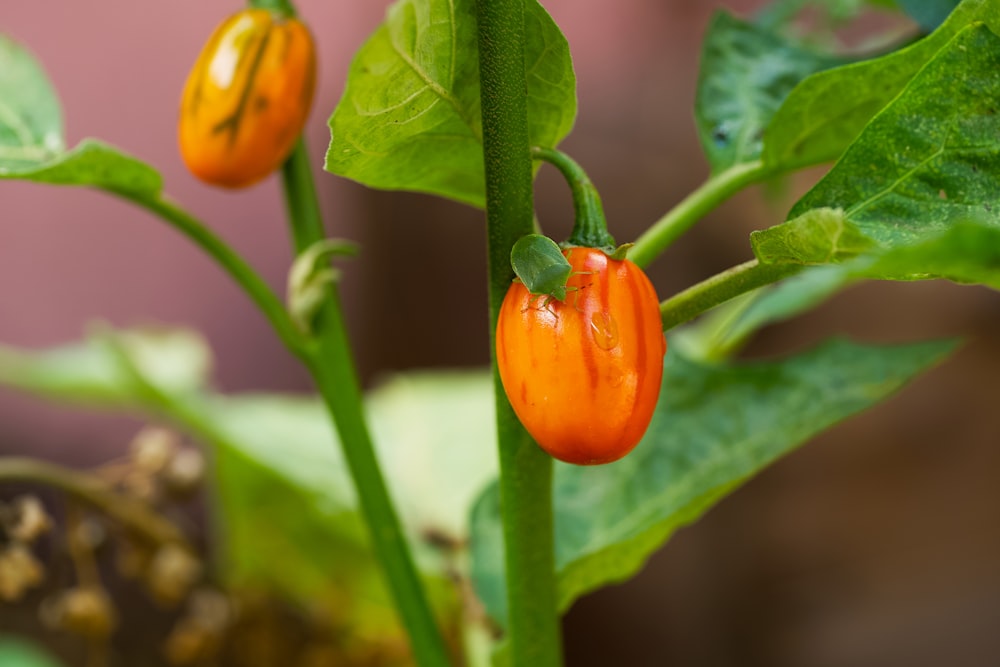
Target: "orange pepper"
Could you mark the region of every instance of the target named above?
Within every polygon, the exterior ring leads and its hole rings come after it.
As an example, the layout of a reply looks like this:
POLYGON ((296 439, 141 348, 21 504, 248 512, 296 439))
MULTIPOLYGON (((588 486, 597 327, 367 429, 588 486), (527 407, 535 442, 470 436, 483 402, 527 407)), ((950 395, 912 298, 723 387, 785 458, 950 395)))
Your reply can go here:
POLYGON ((261 180, 280 166, 290 153, 303 128, 311 106, 316 80, 316 58, 313 40, 307 28, 299 21, 267 10, 245 9, 226 19, 215 31, 199 56, 187 79, 182 97, 179 121, 179 143, 182 156, 191 173, 207 183, 232 188, 246 187, 261 180))
POLYGON ((496 339, 498 366, 504 389, 519 419, 538 444, 553 457, 570 463, 586 465, 612 462, 628 454, 642 438, 651 420, 659 395, 666 347, 655 290, 643 271, 629 260, 614 260, 598 248, 572 247, 562 251, 572 267, 565 300, 532 293, 518 280, 508 290, 499 314, 496 339))

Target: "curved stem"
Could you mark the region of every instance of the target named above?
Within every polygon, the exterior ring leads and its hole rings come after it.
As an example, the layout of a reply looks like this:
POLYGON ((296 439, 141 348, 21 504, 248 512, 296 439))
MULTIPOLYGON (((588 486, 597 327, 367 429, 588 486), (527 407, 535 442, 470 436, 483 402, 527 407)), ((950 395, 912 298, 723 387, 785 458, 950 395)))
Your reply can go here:
POLYGON ((305 342, 295 327, 282 301, 252 267, 237 253, 196 218, 163 195, 153 198, 127 192, 109 191, 113 194, 132 202, 160 216, 201 248, 221 266, 246 293, 268 320, 283 343, 296 357, 303 358, 307 355, 305 342))
POLYGON ((93 475, 31 458, 11 457, 0 457, 0 482, 16 482, 38 484, 58 489, 98 509, 109 517, 156 544, 176 543, 194 552, 183 533, 175 526, 137 500, 115 492, 108 483, 93 475))
POLYGON ((759 160, 734 166, 712 177, 690 194, 640 236, 629 251, 628 256, 630 260, 641 267, 645 267, 699 220, 724 201, 740 190, 771 175, 772 171, 759 160))
POLYGON ((567 244, 589 247, 613 249, 616 241, 608 232, 602 203, 598 191, 580 165, 563 152, 551 148, 531 147, 531 158, 547 162, 558 168, 571 188, 575 212, 575 223, 567 244))
POLYGON ((801 265, 791 264, 761 264, 755 259, 731 268, 692 286, 660 304, 660 310, 664 331, 691 320, 704 312, 737 296, 797 273, 805 268, 801 265))
MULTIPOLYGON (((316 322, 317 344, 315 355, 306 359, 306 363, 333 420, 358 496, 375 554, 381 564, 404 626, 410 636, 413 654, 418 664, 424 667, 443 667, 450 663, 445 645, 420 582, 399 520, 391 500, 375 454, 373 442, 364 416, 361 386, 355 369, 345 321, 336 284, 331 284, 316 322)), ((325 234, 306 147, 301 139, 281 170, 291 233, 298 255, 325 239, 325 234)))
MULTIPOLYGON (((496 368, 495 337, 491 338, 499 450, 501 506, 503 522, 508 613, 507 624, 511 665, 557 667, 563 663, 556 593, 552 499, 552 460, 532 440, 516 417, 505 394, 496 368)), ((491 333, 495 331, 499 309, 513 277, 510 265, 510 251, 517 238, 533 232, 532 172, 529 146, 524 55, 524 0, 477 0, 477 10, 486 189, 491 333)))

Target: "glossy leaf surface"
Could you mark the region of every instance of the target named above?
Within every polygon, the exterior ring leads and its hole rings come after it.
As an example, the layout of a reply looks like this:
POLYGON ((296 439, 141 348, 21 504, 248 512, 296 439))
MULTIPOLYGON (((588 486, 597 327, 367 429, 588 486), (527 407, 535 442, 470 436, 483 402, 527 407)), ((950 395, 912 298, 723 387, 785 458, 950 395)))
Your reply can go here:
POLYGON ((755 253, 762 262, 826 263, 846 259, 871 248, 889 248, 908 245, 943 233, 957 222, 971 222, 1000 227, 1000 211, 995 194, 1000 190, 1000 37, 981 24, 962 31, 928 63, 899 96, 876 117, 825 178, 812 189, 792 209, 789 222, 751 235, 755 253))
MULTIPOLYGON (((331 143, 326 156, 326 170, 376 188, 428 192, 483 208, 485 199, 477 33, 475 22, 475 0, 400 0, 389 8, 385 21, 359 50, 350 68, 344 94, 330 119, 331 143)), ((575 80, 568 45, 560 30, 536 0, 525 1, 525 57, 531 145, 555 147, 571 128, 576 114, 575 80)))
POLYGON ((777 111, 765 139, 763 159, 768 166, 784 170, 830 161, 837 159, 878 112, 898 94, 925 64, 959 32, 975 22, 982 22, 1000 33, 1000 5, 993 0, 965 0, 934 33, 910 46, 881 57, 813 74, 796 87, 777 111))

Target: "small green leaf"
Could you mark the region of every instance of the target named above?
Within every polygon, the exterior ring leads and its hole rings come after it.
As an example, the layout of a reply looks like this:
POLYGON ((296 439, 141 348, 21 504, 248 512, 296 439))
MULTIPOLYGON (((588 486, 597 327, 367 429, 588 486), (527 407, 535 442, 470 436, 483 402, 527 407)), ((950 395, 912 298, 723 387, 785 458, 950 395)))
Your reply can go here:
MULTIPOLYGON (((349 72, 344 95, 330 119, 331 137, 325 169, 375 188, 428 192, 483 208, 485 196, 475 0, 400 0, 390 7, 385 21, 359 50, 349 72)), ((567 41, 537 0, 525 1, 525 60, 530 142, 534 145, 553 147, 571 130, 576 113, 575 80, 567 41)))
MULTIPOLYGON (((883 400, 921 372, 942 360, 954 346, 946 341, 891 347, 864 346, 835 340, 815 350, 777 363, 753 363, 730 367, 698 364, 669 351, 665 361, 663 392, 649 431, 633 453, 616 463, 593 468, 556 464, 554 483, 557 564, 560 608, 565 610, 578 596, 609 583, 622 581, 634 575, 652 553, 680 527, 696 520, 718 501, 763 468, 828 427, 883 400)), ((472 518, 473 579, 478 593, 492 617, 502 623, 506 615, 501 522, 496 487, 492 487, 477 501, 472 518)))
POLYGON ((85 139, 71 151, 48 155, 46 159, 35 161, 20 160, 16 165, 0 165, 0 179, 31 181, 56 185, 91 186, 115 192, 131 193, 151 197, 158 195, 162 188, 162 179, 159 173, 150 166, 114 147, 94 139, 85 139))
POLYGON ((751 234, 751 242, 756 256, 763 263, 825 264, 856 256, 875 247, 876 243, 860 232, 854 224, 848 220, 841 209, 819 208, 807 212, 797 218, 778 226, 751 234))
POLYGON ((571 272, 571 266, 559 247, 554 241, 542 235, 532 234, 521 237, 514 245, 511 252, 511 265, 516 275, 525 285, 531 294, 551 296, 561 301, 566 298, 566 284, 571 272))
POLYGON ((35 644, 11 635, 0 635, 0 664, 4 667, 60 667, 61 663, 35 644))
POLYGON ((0 35, 0 179, 14 179, 61 185, 93 186, 113 191, 154 196, 162 189, 162 178, 152 167, 102 142, 87 138, 71 151, 65 151, 60 103, 42 67, 30 53, 10 38, 0 35))
POLYGON ((763 160, 769 168, 788 170, 834 160, 839 157, 877 112, 894 98, 923 66, 960 31, 975 22, 984 22, 995 31, 1000 32, 1000 4, 992 0, 964 0, 944 23, 931 35, 908 47, 882 57, 813 74, 801 82, 790 94, 774 116, 765 137, 763 160))
POLYGON ((28 167, 48 159, 64 150, 63 125, 60 102, 40 64, 26 49, 10 38, 0 34, 0 172, 28 167))
POLYGON ((741 163, 754 161, 760 157, 765 132, 775 112, 795 85, 807 75, 843 63, 842 59, 803 48, 790 40, 760 26, 741 21, 722 10, 714 15, 703 44, 695 108, 699 137, 714 174, 741 163))

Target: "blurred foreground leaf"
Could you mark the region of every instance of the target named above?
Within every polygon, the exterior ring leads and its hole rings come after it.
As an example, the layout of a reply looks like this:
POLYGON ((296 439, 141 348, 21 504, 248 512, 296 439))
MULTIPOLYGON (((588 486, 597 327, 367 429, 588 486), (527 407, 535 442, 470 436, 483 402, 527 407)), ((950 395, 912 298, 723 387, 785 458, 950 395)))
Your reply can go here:
MULTIPOLYGON (((218 482, 214 495, 219 504, 225 559, 220 569, 231 582, 275 588, 302 601, 313 601, 330 583, 349 588, 359 579, 377 580, 364 529, 357 512, 355 494, 327 414, 320 401, 311 396, 253 394, 227 397, 207 390, 208 351, 197 334, 186 330, 100 331, 84 343, 39 352, 0 346, 0 384, 61 402, 129 412, 149 419, 169 421, 211 448, 218 482)), ((442 572, 441 551, 429 546, 444 543, 459 550, 467 540, 467 507, 496 473, 491 384, 486 373, 445 372, 392 378, 371 393, 368 404, 379 456, 409 537, 415 544, 422 568, 434 575, 442 572)))
POLYGON ((61 667, 62 663, 58 661, 33 643, 8 635, 0 635, 0 664, 4 667, 61 667))

